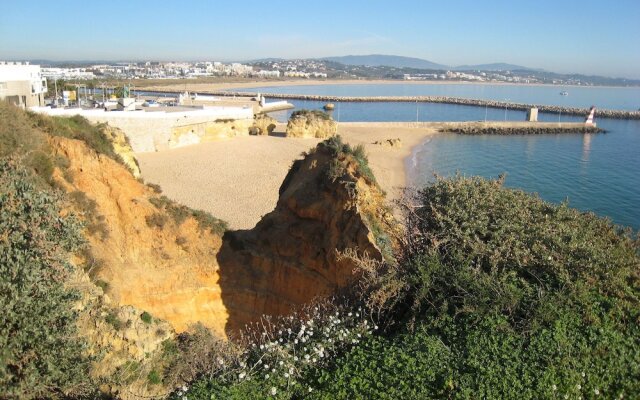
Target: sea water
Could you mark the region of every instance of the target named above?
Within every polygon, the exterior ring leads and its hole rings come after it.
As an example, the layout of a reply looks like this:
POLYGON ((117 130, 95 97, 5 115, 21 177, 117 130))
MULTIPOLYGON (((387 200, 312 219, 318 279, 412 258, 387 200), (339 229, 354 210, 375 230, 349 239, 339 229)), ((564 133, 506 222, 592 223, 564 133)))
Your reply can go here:
MULTIPOLYGON (((506 174, 505 185, 538 194, 544 199, 557 203, 568 200, 570 206, 611 218, 616 223, 640 230, 640 121, 598 119, 598 126, 607 130, 607 134, 563 134, 492 136, 471 136, 444 134, 431 137, 427 142, 415 149, 409 164, 409 184, 420 186, 432 181, 435 174, 448 177, 457 173, 468 176, 475 175, 491 178, 506 174)), ((570 96, 560 96, 558 87, 486 85, 328 85, 324 86, 263 88, 264 92, 343 95, 348 96, 375 95, 423 95, 432 94, 501 100, 502 93, 507 90, 512 101, 528 103, 553 104, 582 107, 592 104, 611 109, 636 109, 640 103, 640 88, 566 88, 570 96)), ((411 121, 524 121, 524 111, 467 106, 407 102, 403 103, 337 103, 332 117, 342 122, 411 121)), ((558 114, 540 114, 541 121, 581 121, 585 118, 558 114)), ((296 108, 319 109, 325 104, 321 102, 293 100, 296 108)), ((280 120, 285 122, 291 111, 274 114, 280 120)))

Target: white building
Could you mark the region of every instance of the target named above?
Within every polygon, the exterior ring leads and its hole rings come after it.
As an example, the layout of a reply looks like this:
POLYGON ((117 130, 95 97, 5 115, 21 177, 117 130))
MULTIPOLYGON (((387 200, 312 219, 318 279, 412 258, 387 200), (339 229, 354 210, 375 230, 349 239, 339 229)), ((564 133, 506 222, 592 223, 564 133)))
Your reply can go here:
POLYGON ((44 106, 44 98, 48 90, 46 80, 42 77, 40 65, 31 65, 27 62, 23 63, 19 62, 4 62, 0 61, 0 101, 7 101, 20 107, 26 108, 27 107, 44 106))

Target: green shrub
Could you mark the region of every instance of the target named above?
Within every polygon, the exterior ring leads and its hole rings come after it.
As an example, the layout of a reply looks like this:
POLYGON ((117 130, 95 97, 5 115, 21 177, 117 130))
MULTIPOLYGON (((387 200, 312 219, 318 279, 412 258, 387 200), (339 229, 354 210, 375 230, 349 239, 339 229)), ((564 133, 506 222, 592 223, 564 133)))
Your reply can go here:
POLYGON ((32 398, 59 397, 63 393, 76 392, 88 386, 88 375, 90 360, 84 355, 85 343, 79 339, 76 329, 76 303, 79 298, 78 293, 65 287, 72 268, 68 261, 72 252, 78 249, 82 243, 81 226, 73 216, 61 217, 60 198, 36 186, 33 177, 19 164, 0 158, 0 310, 0 398, 32 398))
POLYGON ((338 360, 336 369, 318 372, 311 379, 318 384, 317 398, 375 397, 380 398, 511 398, 525 399, 548 398, 637 397, 640 393, 640 350, 638 346, 640 311, 638 275, 640 265, 638 240, 633 238, 630 231, 612 225, 610 221, 560 205, 554 205, 522 192, 503 188, 501 181, 457 177, 440 181, 416 193, 407 223, 408 233, 400 263, 395 267, 389 266, 372 279, 368 299, 385 299, 389 329, 385 337, 373 339, 338 360))
POLYGON ((147 377, 148 382, 153 385, 157 385, 163 382, 162 381, 160 374, 155 370, 151 370, 153 371, 150 371, 147 377))
POLYGON ((168 221, 168 217, 165 215, 161 213, 153 213, 153 214, 146 216, 145 219, 147 226, 154 228, 163 229, 165 225, 168 221))
POLYGON ((126 323, 121 320, 115 310, 109 311, 105 318, 105 321, 109 324, 117 331, 121 330, 126 327, 126 323))
POLYGON ((126 166, 121 156, 115 152, 113 145, 111 141, 104 131, 108 125, 104 124, 94 124, 90 122, 85 118, 79 115, 68 117, 51 117, 36 113, 26 112, 34 127, 41 130, 50 135, 55 136, 59 136, 71 139, 81 140, 86 143, 88 147, 100 154, 105 155, 116 161, 122 165, 126 166))
POLYGON ((319 145, 320 148, 329 152, 334 158, 329 165, 327 175, 330 180, 334 181, 340 177, 345 173, 345 158, 351 155, 358 165, 358 172, 369 182, 373 184, 377 184, 376 179, 369 165, 368 160, 364 146, 360 144, 355 147, 351 147, 348 143, 343 143, 342 138, 339 134, 326 140, 319 145))
POLYGON ((157 194, 161 194, 162 193, 162 189, 160 185, 158 184, 151 183, 147 183, 146 186, 150 188, 153 192, 157 194))
POLYGON ((67 197, 76 207, 80 211, 85 222, 85 226, 89 235, 98 235, 103 241, 109 237, 109 232, 108 227, 105 221, 105 217, 98 212, 97 204, 94 200, 89 198, 83 191, 75 191, 68 193, 67 197))
POLYGON ((140 315, 141 320, 145 323, 148 324, 152 323, 153 320, 152 315, 145 311, 140 315))

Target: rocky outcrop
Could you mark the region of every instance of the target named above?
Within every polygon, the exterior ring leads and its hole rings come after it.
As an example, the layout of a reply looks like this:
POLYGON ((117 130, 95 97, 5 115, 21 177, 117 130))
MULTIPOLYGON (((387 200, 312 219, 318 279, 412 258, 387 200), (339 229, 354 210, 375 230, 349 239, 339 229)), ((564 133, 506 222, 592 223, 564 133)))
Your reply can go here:
POLYGON ((248 322, 255 321, 264 315, 285 314, 317 297, 333 294, 354 279, 354 265, 351 261, 337 258, 339 253, 349 249, 375 259, 381 259, 390 254, 390 236, 396 226, 391 213, 384 203, 384 194, 367 171, 362 158, 355 157, 350 147, 342 145, 337 137, 318 145, 317 149, 303 159, 295 162, 280 189, 280 197, 274 211, 265 216, 253 230, 226 232, 218 259, 220 267, 222 299, 229 313, 228 331, 234 331, 248 322))
POLYGON ((373 142, 372 144, 387 147, 391 147, 398 148, 402 146, 402 142, 400 138, 390 138, 392 139, 387 139, 373 142))
POLYGON ((220 119, 213 121, 209 121, 197 123, 187 123, 175 126, 172 129, 170 138, 168 144, 168 148, 175 148, 222 139, 249 135, 254 123, 252 119, 220 119))
POLYGON ((154 367, 154 361, 150 355, 156 353, 161 353, 163 341, 174 339, 175 333, 170 324, 131 306, 116 306, 102 288, 95 285, 85 272, 77 270, 71 284, 82 294, 78 309, 78 327, 88 345, 87 352, 95 358, 90 372, 94 382, 101 382, 101 391, 115 396, 120 399, 136 399, 142 397, 157 396, 167 392, 167 388, 160 384, 149 384, 147 376, 154 367))
POLYGON ((253 126, 250 130, 250 134, 255 135, 270 135, 276 127, 277 121, 273 118, 265 114, 257 114, 255 117, 253 126))
POLYGON ((290 118, 287 124, 286 133, 286 137, 315 138, 327 138, 333 136, 337 133, 337 124, 327 113, 320 111, 301 110, 293 113, 290 118))
POLYGON ((336 138, 322 143, 303 159, 295 162, 280 189, 280 198, 274 211, 265 216, 253 230, 222 233, 205 226, 195 213, 166 199, 135 179, 124 166, 87 148, 82 141, 51 137, 50 141, 56 155, 70 160, 66 171, 56 170, 54 174, 58 186, 67 192, 75 208, 87 222, 88 251, 82 256, 89 276, 97 284, 102 282, 114 307, 131 306, 148 312, 157 318, 168 321, 178 333, 200 321, 222 337, 267 314, 284 314, 318 296, 331 295, 354 279, 352 262, 338 257, 338 253, 350 249, 376 259, 389 256, 395 223, 391 213, 384 203, 384 195, 369 170, 362 149, 353 149, 336 138))
POLYGON ((106 125, 103 132, 111 142, 114 150, 122 159, 125 164, 131 171, 135 178, 139 178, 141 175, 140 169, 129 141, 123 131, 117 128, 106 125))

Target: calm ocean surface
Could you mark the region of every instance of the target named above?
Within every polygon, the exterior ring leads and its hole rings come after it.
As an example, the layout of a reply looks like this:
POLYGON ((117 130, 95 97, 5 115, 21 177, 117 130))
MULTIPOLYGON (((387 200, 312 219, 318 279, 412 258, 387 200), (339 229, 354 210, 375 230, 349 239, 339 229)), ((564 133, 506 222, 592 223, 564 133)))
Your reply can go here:
POLYGON ((587 108, 593 105, 603 109, 638 110, 640 106, 640 88, 582 87, 514 85, 462 84, 439 84, 376 84, 334 85, 315 85, 272 87, 259 87, 242 90, 255 92, 295 94, 346 96, 446 96, 536 104, 554 105, 587 108), (561 91, 569 92, 567 96, 560 96, 561 91))
MULTIPOLYGON (((609 217, 616 223, 640 230, 640 121, 599 119, 598 126, 610 131, 606 134, 586 134, 523 136, 481 136, 437 135, 416 150, 409 162, 410 182, 415 185, 422 185, 434 179, 432 175, 450 176, 456 173, 496 178, 499 174, 506 173, 506 185, 539 194, 543 199, 557 203, 568 199, 572 207, 609 217)), ((506 98, 517 102, 587 107, 592 104, 604 108, 633 110, 640 108, 640 88, 565 88, 544 86, 466 85, 343 85, 280 87, 246 89, 252 91, 355 96, 380 95, 443 95, 502 100, 506 98), (560 90, 567 90, 570 96, 559 96, 560 90)), ((338 103, 332 115, 341 122, 374 121, 460 121, 491 120, 524 120, 525 113, 520 111, 440 104, 393 103, 338 103)), ((544 121, 583 121, 581 117, 547 114, 541 114, 540 119, 544 121)), ((292 101, 297 108, 320 109, 325 103, 308 101, 292 101)), ((272 114, 283 122, 291 112, 272 114)))

